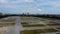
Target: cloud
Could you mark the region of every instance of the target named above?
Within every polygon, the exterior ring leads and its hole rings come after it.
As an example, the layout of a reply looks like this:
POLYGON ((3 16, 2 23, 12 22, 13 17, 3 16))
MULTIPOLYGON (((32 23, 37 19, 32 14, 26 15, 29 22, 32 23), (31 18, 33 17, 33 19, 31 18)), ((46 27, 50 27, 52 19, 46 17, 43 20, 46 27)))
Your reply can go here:
POLYGON ((26 2, 34 2, 34 0, 0 0, 0 3, 15 3, 26 2))
POLYGON ((17 13, 15 12, 20 13, 27 12, 34 13, 43 13, 41 14, 45 13, 45 14, 49 13, 50 14, 55 12, 55 14, 59 12, 60 10, 60 0, 0 0, 0 9, 2 9, 4 13, 4 11, 8 12, 8 10, 11 14, 13 12, 17 13), (7 4, 4 4, 5 2, 7 4), (1 4, 2 2, 3 4, 1 4), (32 2, 32 3, 31 4, 31 2, 32 2), (5 10, 3 10, 3 9, 4 9, 5 10), (22 12, 20 12, 20 11, 21 11, 22 12), (39 11, 41 12, 38 12, 39 11))
POLYGON ((0 0, 0 3, 7 3, 7 0, 0 0))
POLYGON ((35 0, 19 0, 17 1, 26 2, 33 2, 35 0))
POLYGON ((36 0, 37 4, 36 2, 37 7, 43 10, 41 13, 42 13, 45 14, 43 13, 48 14, 59 14, 60 10, 60 0, 36 0))
POLYGON ((34 2, 34 0, 18 0, 16 1, 23 2, 34 2))
POLYGON ((42 11, 42 9, 37 9, 38 11, 42 11))
POLYGON ((0 0, 0 3, 8 3, 8 0, 0 0))

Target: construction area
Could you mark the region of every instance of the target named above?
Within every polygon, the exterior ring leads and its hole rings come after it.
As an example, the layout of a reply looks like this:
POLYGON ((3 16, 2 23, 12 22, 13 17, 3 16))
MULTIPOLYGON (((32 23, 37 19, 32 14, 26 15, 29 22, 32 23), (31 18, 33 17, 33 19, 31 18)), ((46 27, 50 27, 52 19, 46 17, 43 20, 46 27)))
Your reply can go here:
POLYGON ((0 19, 0 34, 60 34, 60 20, 56 19, 44 18, 35 17, 31 17, 19 16, 10 16, 12 17, 8 17, 0 19))

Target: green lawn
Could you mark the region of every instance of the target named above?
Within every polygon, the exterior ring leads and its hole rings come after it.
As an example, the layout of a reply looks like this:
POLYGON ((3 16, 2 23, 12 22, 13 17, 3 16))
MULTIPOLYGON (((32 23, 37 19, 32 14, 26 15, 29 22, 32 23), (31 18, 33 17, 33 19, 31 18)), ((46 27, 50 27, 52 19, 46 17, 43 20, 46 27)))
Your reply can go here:
POLYGON ((37 30, 26 30, 19 32, 22 34, 32 34, 43 33, 53 32, 57 32, 57 30, 53 29, 41 29, 37 30))
POLYGON ((0 20, 0 22, 15 22, 15 19, 7 19, 5 20, 0 20))
POLYGON ((46 24, 49 26, 55 26, 60 25, 60 24, 46 24))
POLYGON ((14 23, 7 23, 5 24, 0 24, 0 27, 7 26, 12 26, 16 24, 14 23))
POLYGON ((56 28, 59 29, 60 31, 60 28, 56 28))
POLYGON ((37 33, 33 30, 23 30, 25 31, 21 31, 20 34, 35 34, 37 33))
MULTIPOLYGON (((22 26, 25 27, 34 27, 45 26, 44 24, 36 24, 30 25, 27 23, 22 23, 22 26)), ((52 26, 59 26, 60 24, 47 24, 45 25, 52 26)))
POLYGON ((37 24, 31 25, 25 24, 27 25, 21 25, 24 27, 35 27, 44 26, 46 25, 41 24, 37 24))
POLYGON ((24 24, 29 24, 26 22, 21 22, 22 26, 24 24))

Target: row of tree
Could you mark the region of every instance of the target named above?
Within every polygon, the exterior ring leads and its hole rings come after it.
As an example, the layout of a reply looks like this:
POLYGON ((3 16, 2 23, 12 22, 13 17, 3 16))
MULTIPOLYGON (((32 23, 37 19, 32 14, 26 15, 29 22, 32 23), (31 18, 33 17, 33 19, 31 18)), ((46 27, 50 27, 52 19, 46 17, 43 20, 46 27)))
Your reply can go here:
POLYGON ((28 16, 37 17, 48 18, 56 18, 60 19, 60 15, 56 15, 50 14, 28 14, 30 13, 26 14, 22 13, 24 14, 4 14, 0 13, 0 18, 2 18, 12 16, 28 16))

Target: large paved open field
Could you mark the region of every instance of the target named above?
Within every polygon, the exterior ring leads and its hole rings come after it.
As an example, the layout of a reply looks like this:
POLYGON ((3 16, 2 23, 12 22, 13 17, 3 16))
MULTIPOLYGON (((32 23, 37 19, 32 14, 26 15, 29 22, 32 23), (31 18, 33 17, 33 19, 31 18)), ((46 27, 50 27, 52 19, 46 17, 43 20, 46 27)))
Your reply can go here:
MULTIPOLYGON (((50 19, 50 18, 38 18, 38 17, 19 17, 20 18, 20 23, 22 27, 24 29, 20 31, 20 34, 57 34, 57 33, 60 33, 60 20, 57 19, 50 19)), ((17 17, 16 16, 12 16, 12 17, 6 17, 6 18, 0 19, 0 33, 3 30, 3 31, 6 30, 6 29, 3 28, 3 27, 7 27, 8 28, 9 26, 14 26, 16 22, 17 23, 16 20, 17 17), (3 29, 2 28, 3 28, 3 29)), ((18 18, 17 20, 19 20, 18 18)), ((12 29, 14 29, 12 28, 12 29)))

